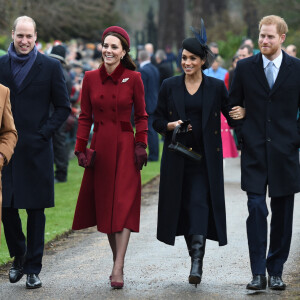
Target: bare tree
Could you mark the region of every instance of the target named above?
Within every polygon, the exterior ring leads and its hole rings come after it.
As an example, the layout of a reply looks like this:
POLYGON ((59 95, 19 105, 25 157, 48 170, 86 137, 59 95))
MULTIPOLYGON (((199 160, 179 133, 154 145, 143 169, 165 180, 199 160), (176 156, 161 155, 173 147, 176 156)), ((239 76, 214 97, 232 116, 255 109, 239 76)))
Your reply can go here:
POLYGON ((167 45, 171 46, 175 45, 177 48, 181 48, 181 43, 185 36, 184 32, 185 30, 185 17, 184 19, 185 11, 185 0, 179 0, 175 1, 171 0, 159 0, 159 14, 158 37, 158 48, 162 49, 167 45))
POLYGON ((119 18, 113 8, 115 1, 111 0, 55 0, 51 1, 45 0, 28 0, 22 1, 16 0, 14 1, 0 0, 0 10, 4 4, 5 10, 2 20, 5 30, 12 25, 13 20, 20 15, 27 15, 33 18, 37 22, 38 37, 45 41, 56 39, 66 40, 78 37, 92 41, 96 41, 100 39, 100 35, 103 29, 108 26, 118 22, 119 18))

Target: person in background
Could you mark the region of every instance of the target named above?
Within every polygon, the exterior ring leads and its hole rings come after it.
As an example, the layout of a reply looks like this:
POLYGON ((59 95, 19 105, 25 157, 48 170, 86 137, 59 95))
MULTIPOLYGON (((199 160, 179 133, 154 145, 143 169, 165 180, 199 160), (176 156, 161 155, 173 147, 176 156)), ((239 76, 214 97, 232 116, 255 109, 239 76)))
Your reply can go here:
POLYGON ((160 76, 159 83, 160 87, 164 79, 171 77, 174 75, 172 69, 170 65, 166 60, 166 55, 164 50, 160 49, 158 49, 155 54, 156 63, 156 67, 158 68, 160 76))
POLYGON ((295 45, 289 45, 285 48, 287 49, 285 50, 287 54, 291 55, 289 56, 297 57, 297 49, 295 45))
POLYGON ((259 49, 255 49, 254 43, 253 43, 252 39, 248 38, 244 40, 242 44, 242 45, 246 45, 250 46, 253 50, 253 54, 255 55, 259 53, 260 51, 259 49))
POLYGON ((217 43, 216 42, 212 42, 207 46, 209 47, 211 51, 214 55, 216 58, 219 54, 219 48, 217 43))
POLYGON ((244 44, 238 49, 237 54, 239 58, 239 59, 243 59, 249 57, 253 55, 253 48, 251 48, 251 46, 244 44))
POLYGON ((212 65, 209 69, 206 69, 203 71, 205 75, 222 80, 223 81, 224 81, 226 73, 228 72, 227 70, 221 67, 222 63, 223 65, 223 60, 220 55, 216 56, 214 61, 212 65))
POLYGON ((75 150, 79 165, 85 168, 77 203, 72 229, 78 230, 96 225, 99 231, 107 234, 113 257, 113 268, 110 276, 112 288, 123 288, 124 284, 123 272, 125 255, 131 232, 139 232, 141 197, 141 178, 140 171, 147 162, 147 130, 148 118, 145 108, 144 89, 140 73, 133 71, 137 68, 129 55, 130 39, 128 34, 122 27, 112 26, 104 30, 102 37, 102 63, 99 69, 85 72, 82 88, 81 105, 75 150), (91 142, 90 149, 87 149, 91 126, 94 122, 94 132, 91 142), (97 153, 93 165, 89 163, 89 153, 93 150, 97 153), (130 120, 132 107, 134 107, 135 135, 130 120))
MULTIPOLYGON (((300 105, 300 82, 299 78, 300 70, 300 61, 281 50, 281 45, 285 40, 288 29, 286 22, 279 16, 272 15, 263 17, 259 24, 259 35, 258 42, 261 53, 251 57, 240 60, 237 65, 230 91, 230 104, 234 106, 239 105, 246 108, 246 118, 236 122, 236 131, 238 139, 241 144, 241 188, 247 192, 248 202, 247 234, 252 275, 252 279, 245 288, 252 290, 265 290, 268 282, 269 288, 275 290, 283 290, 287 287, 282 279, 283 267, 288 258, 292 235, 294 195, 300 191, 300 170, 298 149, 300 145, 300 120, 296 118, 300 105), (267 188, 271 201, 270 205, 272 214, 271 219, 269 248, 267 253, 268 231, 266 196, 267 188), (269 276, 267 281, 266 270, 269 276)), ((233 112, 231 117, 235 118, 237 114, 233 112)))
POLYGON ((16 283, 22 278, 23 274, 27 274, 26 283, 26 288, 33 289, 41 287, 42 283, 38 275, 41 271, 44 246, 45 222, 45 208, 54 207, 54 180, 52 136, 67 118, 70 112, 69 96, 60 62, 38 52, 35 46, 37 35, 35 20, 26 16, 20 16, 14 22, 12 32, 13 42, 9 45, 8 54, 0 58, 0 83, 10 88, 11 96, 12 111, 18 135, 18 142, 13 156, 10 162, 3 170, 2 176, 3 192, 3 200, 2 219, 6 240, 10 255, 14 260, 9 273, 9 279, 11 283, 16 283), (21 220, 19 214, 19 209, 26 209, 27 215, 27 237, 23 233, 21 220), (55 110, 50 114, 51 105, 55 110))
POLYGON ((144 45, 144 49, 140 49, 142 50, 146 50, 148 52, 150 56, 150 60, 153 65, 157 64, 156 63, 154 53, 154 47, 152 43, 147 43, 144 45))
POLYGON ((177 59, 176 55, 173 52, 171 46, 167 45, 165 48, 166 60, 169 64, 171 68, 172 72, 173 74, 174 72, 174 68, 173 64, 176 63, 177 59))
POLYGON ((146 108, 146 111, 148 115, 148 148, 149 150, 148 161, 158 161, 159 157, 159 143, 158 136, 157 132, 153 129, 152 125, 153 121, 153 114, 157 105, 158 94, 159 86, 159 72, 157 68, 150 61, 150 57, 149 53, 145 50, 141 50, 138 55, 139 63, 139 71, 141 75, 144 87, 146 108))
MULTIPOLYGON (((55 174, 55 183, 61 183, 67 181, 68 168, 69 160, 69 153, 67 144, 67 140, 66 123, 69 120, 66 120, 62 126, 54 133, 53 138, 53 150, 54 154, 55 174)), ((66 64, 65 55, 66 57, 66 49, 63 45, 58 45, 53 47, 49 56, 55 59, 59 60, 62 66, 63 73, 66 83, 69 97, 71 95, 72 87, 72 82, 71 77, 67 69, 66 64)))

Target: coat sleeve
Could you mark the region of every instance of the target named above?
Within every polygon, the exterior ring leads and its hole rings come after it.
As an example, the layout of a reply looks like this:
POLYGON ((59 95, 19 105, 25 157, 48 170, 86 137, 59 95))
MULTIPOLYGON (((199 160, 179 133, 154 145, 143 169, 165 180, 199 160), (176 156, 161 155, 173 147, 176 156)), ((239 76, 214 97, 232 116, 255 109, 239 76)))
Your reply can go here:
POLYGON ((226 88, 224 83, 222 81, 221 84, 221 90, 220 94, 221 98, 221 109, 222 113, 225 117, 226 118, 229 125, 230 126, 232 127, 233 123, 233 121, 229 115, 231 108, 229 101, 228 93, 227 88, 226 88))
POLYGON ((166 81, 164 81, 160 89, 158 97, 158 101, 156 109, 154 113, 154 115, 153 128, 159 133, 164 136, 167 134, 167 125, 169 121, 167 119, 167 86, 166 81))
POLYGON ((70 106, 69 97, 61 65, 59 61, 52 61, 53 65, 51 77, 51 101, 55 110, 45 123, 40 130, 40 133, 48 140, 53 134, 63 123, 69 115, 71 110, 70 106))
POLYGON ((90 97, 89 92, 89 79, 88 74, 86 74, 83 80, 82 88, 81 101, 81 112, 79 116, 78 122, 77 137, 75 148, 75 151, 84 152, 85 152, 89 137, 91 126, 93 122, 92 111, 92 106, 90 97))
MULTIPOLYGON (((229 97, 229 101, 230 107, 237 106, 238 106, 244 107, 244 94, 241 76, 241 69, 240 71, 239 63, 237 63, 237 66, 234 72, 232 83, 230 88, 229 97)), ((237 136, 238 141, 242 141, 241 130, 243 124, 246 117, 245 115, 245 118, 241 120, 231 120, 230 126, 235 127, 235 131, 237 136)))
POLYGON ((10 92, 8 88, 6 88, 6 94, 4 103, 3 108, 3 112, 0 133, 0 151, 4 156, 6 160, 5 159, 5 164, 7 164, 11 158, 12 155, 17 142, 17 133, 14 122, 11 110, 10 97, 10 92))
POLYGON ((147 141, 148 121, 148 116, 145 109, 145 105, 144 88, 140 73, 137 73, 137 75, 134 86, 133 98, 134 104, 134 121, 136 129, 135 140, 135 142, 141 142, 147 145, 147 141))

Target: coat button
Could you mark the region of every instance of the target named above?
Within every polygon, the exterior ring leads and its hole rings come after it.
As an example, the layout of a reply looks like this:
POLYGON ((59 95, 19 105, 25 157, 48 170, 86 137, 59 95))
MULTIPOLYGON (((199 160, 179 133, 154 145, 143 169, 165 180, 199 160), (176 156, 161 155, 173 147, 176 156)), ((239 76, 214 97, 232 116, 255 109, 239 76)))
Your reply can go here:
POLYGON ((112 108, 112 111, 115 112, 117 110, 114 108, 112 108))
POLYGON ((216 136, 218 133, 217 129, 214 133, 215 133, 216 136))
POLYGON ((271 138, 268 137, 267 140, 269 142, 271 142, 271 138))
POLYGON ((100 124, 103 125, 104 124, 103 121, 100 121, 100 124))
POLYGON ((220 148, 215 149, 218 151, 216 152, 220 152, 220 148))
POLYGON ((104 95, 101 95, 100 98, 103 99, 104 97, 104 95))
POLYGON ((266 121, 271 122, 271 119, 270 118, 266 121))
POLYGON ((101 111, 99 112, 103 112, 103 109, 102 108, 98 109, 101 111))
POLYGON ((116 96, 114 93, 112 96, 115 100, 116 96))
POLYGON ((217 117, 217 112, 216 113, 215 111, 214 116, 217 117))
POLYGON ((172 115, 172 111, 171 112, 170 110, 169 115, 172 115))

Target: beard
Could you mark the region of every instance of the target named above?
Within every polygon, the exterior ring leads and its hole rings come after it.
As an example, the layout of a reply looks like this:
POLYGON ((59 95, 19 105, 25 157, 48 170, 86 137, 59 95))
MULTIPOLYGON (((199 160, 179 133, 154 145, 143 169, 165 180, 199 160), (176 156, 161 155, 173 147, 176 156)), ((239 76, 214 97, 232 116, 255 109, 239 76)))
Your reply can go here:
POLYGON ((266 48, 263 47, 263 45, 259 45, 259 46, 261 53, 267 57, 273 56, 273 55, 277 53, 280 48, 281 50, 281 47, 276 45, 277 46, 273 45, 269 46, 266 48))

